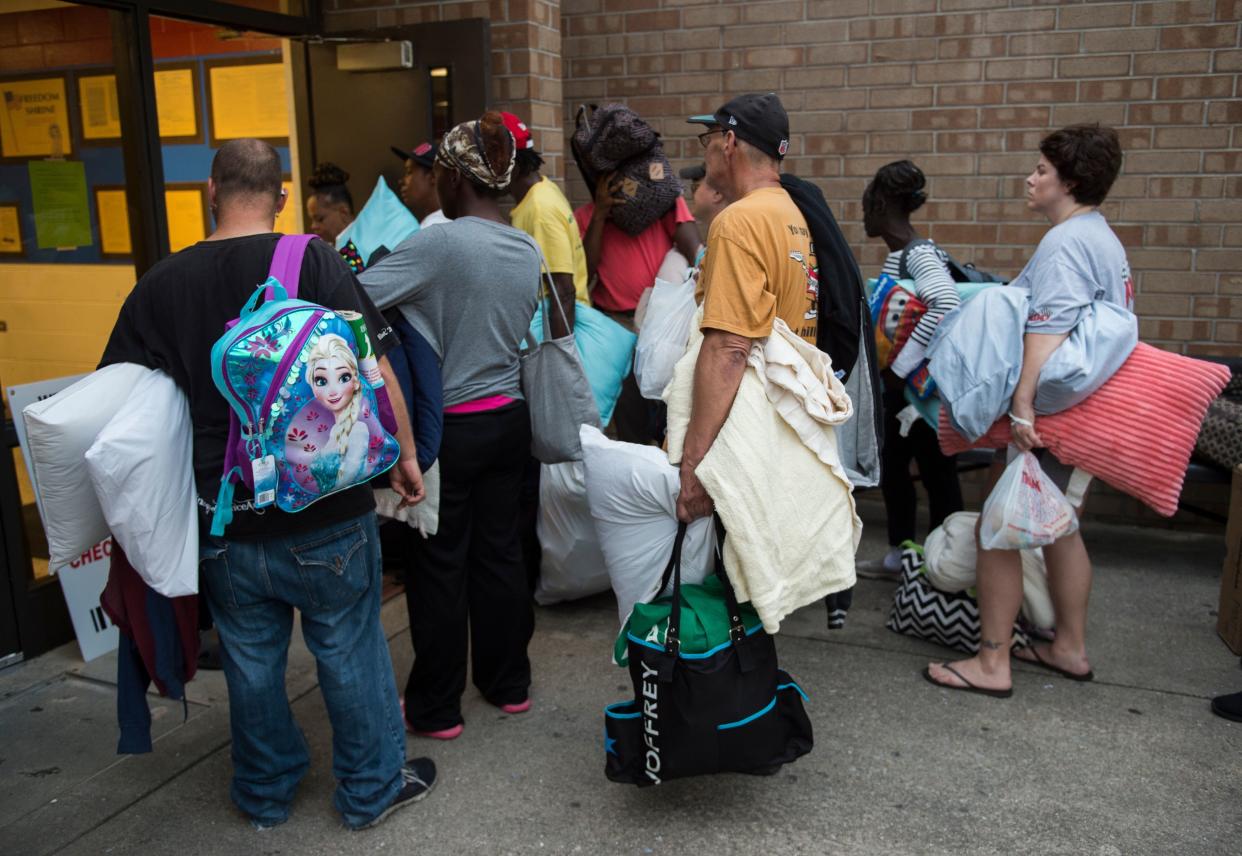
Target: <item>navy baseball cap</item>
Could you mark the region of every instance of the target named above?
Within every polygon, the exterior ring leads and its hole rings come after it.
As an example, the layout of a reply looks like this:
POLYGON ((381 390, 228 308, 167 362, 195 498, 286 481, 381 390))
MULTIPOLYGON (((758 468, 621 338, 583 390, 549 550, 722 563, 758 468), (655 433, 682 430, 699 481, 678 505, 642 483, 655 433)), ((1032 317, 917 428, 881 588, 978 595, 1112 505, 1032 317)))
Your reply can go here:
POLYGON ((778 160, 783 159, 789 148, 789 117, 776 93, 738 95, 723 105, 712 115, 703 114, 689 117, 687 122, 720 127, 725 130, 733 131, 737 137, 753 145, 761 151, 778 160))

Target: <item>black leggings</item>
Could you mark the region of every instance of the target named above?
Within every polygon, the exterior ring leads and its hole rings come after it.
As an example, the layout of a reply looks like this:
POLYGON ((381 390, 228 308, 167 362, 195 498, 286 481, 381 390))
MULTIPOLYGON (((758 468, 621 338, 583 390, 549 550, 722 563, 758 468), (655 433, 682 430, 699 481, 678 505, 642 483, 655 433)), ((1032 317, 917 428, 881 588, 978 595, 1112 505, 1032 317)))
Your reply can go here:
POLYGON ((902 392, 889 390, 884 395, 885 417, 885 432, 882 459, 881 487, 887 514, 888 544, 893 547, 907 540, 916 540, 917 493, 909 468, 910 461, 914 460, 929 498, 930 528, 938 527, 948 515, 964 509, 956 467, 956 458, 941 453, 935 431, 921 419, 917 420, 905 438, 900 436, 900 424, 895 417, 906 405, 902 392))

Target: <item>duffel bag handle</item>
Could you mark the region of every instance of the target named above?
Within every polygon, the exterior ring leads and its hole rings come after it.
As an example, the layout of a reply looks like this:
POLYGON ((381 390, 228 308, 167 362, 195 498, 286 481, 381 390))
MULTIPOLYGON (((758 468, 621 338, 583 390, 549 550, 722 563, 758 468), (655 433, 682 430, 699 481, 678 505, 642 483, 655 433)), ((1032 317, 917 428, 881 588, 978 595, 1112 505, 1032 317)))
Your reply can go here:
POLYGON ((723 557, 723 546, 725 535, 724 525, 719 515, 714 513, 713 517, 716 535, 716 542, 714 554, 715 573, 722 585, 729 614, 730 640, 737 654, 739 666, 742 672, 749 672, 756 664, 747 645, 748 638, 737 598, 724 566, 723 557))
MULTIPOLYGON (((682 550, 688 527, 686 523, 679 521, 672 553, 662 579, 661 592, 666 585, 670 572, 673 582, 672 599, 665 639, 665 652, 675 658, 679 652, 680 643, 679 638, 681 618, 681 603, 680 599, 682 550)), ((673 658, 666 661, 670 679, 673 658)), ((660 680, 667 680, 662 674, 660 680)))
MULTIPOLYGON (((730 641, 737 653, 739 666, 744 673, 750 671, 754 665, 754 659, 750 654, 747 634, 735 593, 725 571, 722 554, 725 527, 717 514, 713 521, 717 532, 714 558, 715 572, 721 582, 729 617, 730 641)), ((681 614, 681 563, 683 547, 688 525, 679 521, 672 554, 664 572, 659 591, 663 591, 671 574, 673 586, 668 625, 665 637, 665 652, 675 658, 679 654, 681 614)), ((672 658, 667 663, 670 678, 672 658)))

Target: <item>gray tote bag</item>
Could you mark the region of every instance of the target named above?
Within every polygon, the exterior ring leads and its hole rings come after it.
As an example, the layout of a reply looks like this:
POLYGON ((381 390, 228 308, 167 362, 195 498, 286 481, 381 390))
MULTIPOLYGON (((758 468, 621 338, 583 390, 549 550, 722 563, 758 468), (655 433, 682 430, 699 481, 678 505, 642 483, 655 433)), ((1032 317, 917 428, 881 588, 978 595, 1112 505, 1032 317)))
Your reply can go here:
MULTIPOLYGON (((583 459, 578 430, 583 423, 601 428, 598 409, 579 356, 573 333, 558 339, 550 339, 549 313, 552 308, 544 304, 542 342, 532 344, 520 354, 521 387, 529 409, 532 433, 532 455, 544 464, 552 464, 583 459)), ((549 297, 555 294, 551 278, 541 257, 549 297)), ((546 302, 554 305, 568 328, 568 322, 559 300, 550 299, 546 302)))

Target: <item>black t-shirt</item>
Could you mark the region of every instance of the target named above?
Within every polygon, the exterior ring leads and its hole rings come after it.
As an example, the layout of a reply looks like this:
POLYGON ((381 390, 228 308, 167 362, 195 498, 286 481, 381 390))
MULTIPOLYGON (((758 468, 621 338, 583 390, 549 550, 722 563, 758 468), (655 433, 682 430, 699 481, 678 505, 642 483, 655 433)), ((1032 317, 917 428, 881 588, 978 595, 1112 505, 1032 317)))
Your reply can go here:
MULTIPOLYGON (((279 234, 267 233, 229 239, 199 242, 156 264, 140 279, 123 305, 99 365, 130 362, 160 370, 170 376, 187 395, 193 429, 193 459, 203 531, 211 524, 203 501, 213 508, 220 484, 231 410, 211 379, 210 350, 259 284, 266 281, 279 234)), ((325 242, 316 239, 308 244, 299 277, 298 298, 336 310, 351 310, 363 313, 377 355, 384 355, 396 342, 396 336, 337 252, 325 242)), ((374 510, 372 490, 363 485, 325 497, 295 514, 286 513, 273 506, 258 510, 236 510, 225 537, 239 539, 277 537, 310 531, 374 510)), ((253 496, 243 483, 237 483, 233 505, 247 504, 253 496)))

